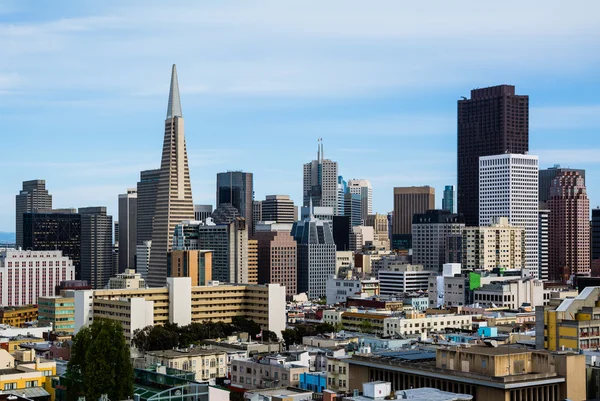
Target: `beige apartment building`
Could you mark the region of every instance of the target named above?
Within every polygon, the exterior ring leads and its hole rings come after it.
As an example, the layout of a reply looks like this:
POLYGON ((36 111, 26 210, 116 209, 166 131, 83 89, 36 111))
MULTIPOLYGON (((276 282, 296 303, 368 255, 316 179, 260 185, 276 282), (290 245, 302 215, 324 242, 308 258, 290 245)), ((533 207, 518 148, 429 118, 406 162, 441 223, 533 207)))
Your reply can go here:
POLYGON ((194 322, 219 321, 230 323, 234 317, 239 316, 249 318, 260 324, 263 329, 273 331, 279 336, 285 328, 286 321, 285 312, 285 288, 278 284, 253 285, 245 284, 223 284, 214 281, 206 286, 192 286, 190 277, 168 277, 166 287, 122 290, 93 290, 75 291, 75 332, 84 326, 92 323, 94 319, 103 318, 121 321, 128 343, 134 330, 151 325, 169 322, 184 325, 194 322))
POLYGON ((187 348, 181 349, 153 351, 145 353, 143 357, 136 360, 136 367, 148 368, 159 364, 168 367, 196 373, 195 381, 212 381, 219 377, 225 377, 227 374, 227 353, 222 350, 207 348, 187 348))
POLYGON ((462 250, 462 270, 476 270, 480 269, 491 270, 495 268, 510 269, 522 269, 525 264, 525 236, 523 228, 510 225, 507 217, 501 217, 493 224, 489 226, 477 227, 467 227, 463 229, 462 250))

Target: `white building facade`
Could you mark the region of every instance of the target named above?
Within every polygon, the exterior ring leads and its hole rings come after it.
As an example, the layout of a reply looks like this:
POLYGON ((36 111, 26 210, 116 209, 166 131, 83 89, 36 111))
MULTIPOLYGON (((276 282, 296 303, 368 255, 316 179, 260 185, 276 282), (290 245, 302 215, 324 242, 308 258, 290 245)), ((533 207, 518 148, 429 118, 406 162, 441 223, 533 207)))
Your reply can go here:
POLYGON ((518 154, 504 154, 500 155, 479 157, 479 226, 488 226, 498 217, 507 217, 512 226, 525 228, 525 265, 531 276, 536 278, 539 276, 538 233, 539 228, 538 177, 539 173, 538 156, 518 154))
POLYGON ((428 289, 429 277, 437 275, 436 273, 425 269, 422 265, 400 264, 402 265, 393 265, 378 271, 378 277, 380 284, 380 291, 381 295, 391 295, 419 291, 425 291, 428 289))
POLYGON ((361 199, 361 216, 364 225, 367 219, 367 216, 373 214, 372 209, 372 186, 369 180, 363 179, 352 179, 348 181, 347 186, 349 193, 354 194, 360 195, 361 199))
POLYGON ((75 272, 72 260, 68 256, 63 256, 62 251, 57 250, 47 251, 28 251, 9 249, 0 251, 0 304, 4 306, 18 306, 36 304, 39 296, 54 296, 55 288, 63 281, 75 279, 75 272))
POLYGON ((339 279, 334 276, 332 276, 327 279, 326 292, 326 301, 329 306, 338 303, 345 303, 348 297, 352 296, 356 296, 364 293, 372 295, 377 295, 379 292, 379 281, 373 278, 365 279, 356 278, 346 279, 339 279))

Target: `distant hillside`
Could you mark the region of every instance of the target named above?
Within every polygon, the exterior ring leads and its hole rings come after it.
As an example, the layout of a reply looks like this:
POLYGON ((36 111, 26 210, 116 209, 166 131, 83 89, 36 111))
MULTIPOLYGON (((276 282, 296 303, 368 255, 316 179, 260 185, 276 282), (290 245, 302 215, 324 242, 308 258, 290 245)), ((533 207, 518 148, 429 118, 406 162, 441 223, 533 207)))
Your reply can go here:
POLYGON ((16 240, 16 234, 13 232, 0 232, 0 243, 14 243, 16 240))

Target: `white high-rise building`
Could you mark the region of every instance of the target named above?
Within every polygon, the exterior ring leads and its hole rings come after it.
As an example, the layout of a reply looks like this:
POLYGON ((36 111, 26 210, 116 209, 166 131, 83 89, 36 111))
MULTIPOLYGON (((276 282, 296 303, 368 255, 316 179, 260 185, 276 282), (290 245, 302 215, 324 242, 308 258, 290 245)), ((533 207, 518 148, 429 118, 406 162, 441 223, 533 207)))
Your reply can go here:
POLYGON ((51 250, 37 251, 8 249, 0 251, 0 305, 7 306, 17 306, 37 304, 38 297, 54 296, 56 286, 62 281, 75 280, 75 273, 73 262, 68 256, 64 256, 61 250, 51 250))
POLYGON ((323 146, 320 142, 318 150, 317 159, 305 164, 303 170, 303 206, 308 207, 312 199, 312 206, 319 207, 331 207, 334 211, 334 215, 339 215, 338 190, 338 163, 324 158, 323 153, 323 146))
POLYGON ((367 216, 373 214, 372 209, 372 187, 370 181, 365 179, 353 179, 348 181, 347 188, 351 194, 356 194, 360 195, 361 199, 361 214, 363 223, 367 221, 367 216))
POLYGON ((500 155, 479 157, 479 226, 488 226, 498 217, 507 217, 512 226, 525 228, 525 266, 533 277, 539 277, 538 232, 539 217, 538 192, 538 157, 533 155, 511 154, 504 154, 500 155))

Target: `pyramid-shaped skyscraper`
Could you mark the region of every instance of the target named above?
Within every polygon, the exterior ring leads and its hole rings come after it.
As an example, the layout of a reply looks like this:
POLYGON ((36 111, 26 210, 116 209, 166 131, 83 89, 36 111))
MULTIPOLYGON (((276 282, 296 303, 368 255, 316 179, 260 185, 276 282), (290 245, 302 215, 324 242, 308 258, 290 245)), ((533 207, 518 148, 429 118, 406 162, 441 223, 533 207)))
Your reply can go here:
POLYGON ((181 108, 176 66, 173 64, 167 114, 165 124, 165 130, 160 173, 157 191, 156 208, 153 226, 148 275, 148 285, 155 287, 165 285, 167 276, 167 258, 172 246, 173 233, 175 226, 185 220, 194 220, 194 210, 184 131, 184 121, 181 108))

